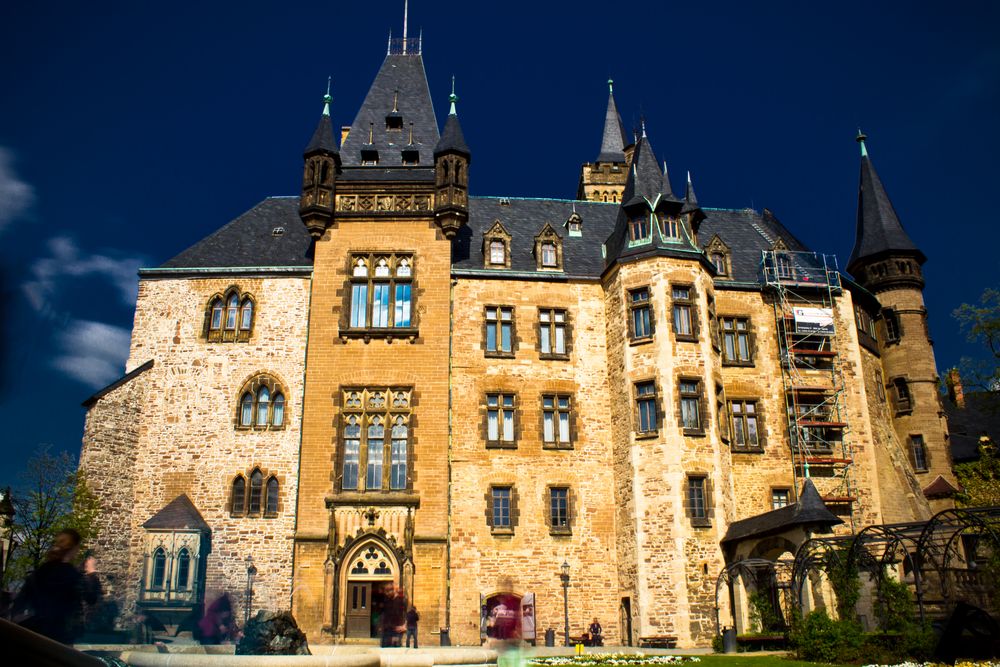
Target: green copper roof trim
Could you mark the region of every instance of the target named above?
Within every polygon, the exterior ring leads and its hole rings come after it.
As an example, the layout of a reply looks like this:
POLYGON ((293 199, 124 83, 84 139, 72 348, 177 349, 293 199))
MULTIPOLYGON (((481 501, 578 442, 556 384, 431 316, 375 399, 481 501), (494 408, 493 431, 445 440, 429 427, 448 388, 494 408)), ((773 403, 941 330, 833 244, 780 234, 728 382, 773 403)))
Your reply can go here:
POLYGON ((456 94, 455 89, 455 77, 453 74, 452 79, 452 86, 451 93, 449 97, 450 104, 450 108, 449 115, 457 115, 456 104, 459 98, 456 94))
POLYGON ((855 140, 860 144, 861 157, 868 157, 868 154, 865 142, 867 136, 858 127, 858 133, 855 140))
POLYGON ((137 271, 140 277, 162 275, 167 276, 189 274, 203 275, 222 274, 230 275, 239 274, 263 274, 308 275, 313 272, 313 266, 251 266, 247 267, 157 267, 141 268, 137 271))
POLYGON ((330 92, 331 86, 332 76, 328 76, 328 79, 326 93, 323 98, 324 100, 324 106, 322 114, 328 117, 330 116, 330 105, 332 101, 332 97, 330 92))

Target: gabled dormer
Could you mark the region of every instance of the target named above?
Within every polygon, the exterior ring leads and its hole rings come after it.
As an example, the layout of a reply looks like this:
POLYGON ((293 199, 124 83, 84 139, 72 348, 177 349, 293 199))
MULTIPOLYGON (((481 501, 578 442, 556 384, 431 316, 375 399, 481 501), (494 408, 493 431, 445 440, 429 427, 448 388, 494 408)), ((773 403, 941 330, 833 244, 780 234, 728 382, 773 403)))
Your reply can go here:
POLYGON ((564 224, 568 236, 573 237, 581 237, 583 234, 583 219, 575 210, 564 224))
POLYGON ((542 271, 563 271, 563 253, 562 240, 550 224, 546 223, 544 227, 534 239, 534 252, 536 263, 536 269, 542 271))
POLYGON ((500 221, 496 220, 492 226, 484 233, 482 248, 485 268, 504 269, 509 269, 511 265, 511 236, 500 221))
POLYGON ((720 237, 716 234, 711 240, 705 248, 705 252, 709 260, 716 269, 716 277, 724 279, 730 279, 732 274, 731 251, 729 247, 724 243, 720 237))

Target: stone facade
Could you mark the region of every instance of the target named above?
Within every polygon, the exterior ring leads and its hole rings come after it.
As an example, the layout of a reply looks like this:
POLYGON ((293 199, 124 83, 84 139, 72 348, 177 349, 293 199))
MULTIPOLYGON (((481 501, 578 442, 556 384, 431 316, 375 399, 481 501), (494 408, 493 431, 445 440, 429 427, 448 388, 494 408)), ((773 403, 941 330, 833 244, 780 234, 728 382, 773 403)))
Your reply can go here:
POLYGON ((795 501, 807 476, 844 523, 834 529, 844 534, 872 523, 923 520, 947 500, 928 501, 921 490, 938 474, 952 480, 920 287, 913 279, 832 288, 823 298, 834 332, 818 353, 829 367, 795 372, 837 400, 824 428, 843 431, 843 447, 824 456, 798 457, 790 430, 786 307, 817 305, 783 298, 759 276, 761 252, 773 258, 798 242, 767 212, 699 208, 689 180, 685 200, 676 199, 645 141, 625 148, 612 99, 602 158, 583 167, 577 201, 467 197, 469 154, 453 107, 442 136, 418 84, 423 72, 419 54, 390 52, 351 131, 337 148, 328 107, 307 150, 303 197, 267 200, 205 241, 141 277, 126 377, 90 399, 81 464, 104 508, 96 547, 126 612, 168 598, 173 564, 157 575, 156 544, 182 544, 198 557, 198 588, 205 598, 228 591, 241 615, 248 554, 257 568, 254 607, 290 608, 311 642, 371 641, 377 628, 376 599, 390 582, 401 586, 421 614, 420 643, 434 643, 443 627, 457 644, 479 644, 486 634, 486 614, 499 590, 532 601, 537 639, 550 627, 561 630, 563 594, 568 594, 571 635, 579 635, 596 615, 610 643, 635 643, 642 637, 670 635, 684 647, 708 645, 715 631, 716 578, 727 562, 747 556, 774 558, 797 546, 789 541, 724 543, 733 524, 795 501), (742 360, 727 357, 724 334, 738 319, 748 345, 742 360), (905 410, 885 397, 895 378, 907 379, 911 394, 905 410), (914 470, 912 436, 923 435, 928 453, 926 470, 914 470), (167 509, 190 501, 198 525, 180 525, 167 509), (884 307, 900 318, 895 339, 870 324, 885 319, 884 307), (735 430, 749 407, 759 439, 749 442, 735 430), (677 303, 686 309, 690 332, 674 330, 677 303), (418 124, 404 146, 401 113, 418 124), (570 588, 561 591, 561 564, 570 566, 570 588), (258 422, 261 389, 272 397, 258 422), (281 423, 274 423, 279 392, 284 399, 281 423))

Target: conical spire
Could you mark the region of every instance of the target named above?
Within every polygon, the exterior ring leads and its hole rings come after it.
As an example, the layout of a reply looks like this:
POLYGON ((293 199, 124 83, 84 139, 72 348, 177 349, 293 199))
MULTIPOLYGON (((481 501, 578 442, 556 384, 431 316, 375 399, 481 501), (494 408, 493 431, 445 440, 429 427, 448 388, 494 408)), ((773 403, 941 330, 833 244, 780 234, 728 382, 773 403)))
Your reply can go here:
POLYGON ((659 167, 643 125, 643 134, 637 142, 632 160, 631 169, 624 190, 622 199, 624 206, 629 206, 643 201, 643 199, 651 205, 661 195, 664 182, 664 176, 659 167))
POLYGON ((613 80, 608 79, 609 93, 608 103, 600 153, 597 158, 596 162, 610 162, 625 163, 624 149, 626 144, 624 128, 614 100, 613 89, 613 80))
POLYGON ((915 256, 921 264, 927 259, 913 242, 903 228, 870 158, 865 144, 866 136, 859 131, 856 141, 860 144, 861 154, 861 163, 857 214, 856 241, 847 268, 850 273, 857 275, 858 264, 867 259, 893 252, 901 252, 915 256))
POLYGON ((458 98, 455 92, 453 76, 452 85, 452 91, 449 97, 450 103, 450 112, 448 116, 441 136, 434 149, 435 156, 448 152, 455 152, 463 155, 468 159, 472 155, 466 143, 458 118, 456 106, 458 98))
POLYGON ((685 202, 688 208, 698 208, 698 201, 694 190, 690 171, 688 171, 687 176, 685 196, 685 202))
POLYGON ((661 190, 664 196, 670 199, 676 199, 673 193, 668 170, 667 163, 664 159, 663 164, 663 182, 661 190))
POLYGON ((330 114, 330 106, 332 99, 330 92, 331 79, 328 77, 327 91, 323 98, 324 102, 323 110, 318 124, 311 139, 304 152, 307 155, 316 152, 323 152, 329 154, 337 154, 337 147, 334 138, 330 114))

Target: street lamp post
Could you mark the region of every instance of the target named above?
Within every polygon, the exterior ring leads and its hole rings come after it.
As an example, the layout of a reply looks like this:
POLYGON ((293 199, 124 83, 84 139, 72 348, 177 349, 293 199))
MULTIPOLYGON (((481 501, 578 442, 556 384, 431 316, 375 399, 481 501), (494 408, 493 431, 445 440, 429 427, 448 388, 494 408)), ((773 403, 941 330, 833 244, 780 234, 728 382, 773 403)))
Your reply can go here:
POLYGON ((570 579, 570 566, 565 560, 561 567, 560 577, 563 589, 564 605, 564 624, 565 646, 571 646, 569 624, 568 601, 568 591, 570 579))
POLYGON ((250 618, 253 595, 253 585, 254 579, 257 573, 257 569, 253 563, 252 555, 247 555, 246 562, 247 581, 245 593, 244 624, 245 628, 250 618))

